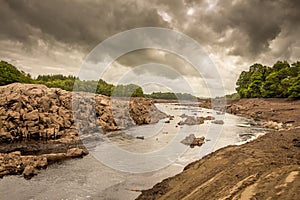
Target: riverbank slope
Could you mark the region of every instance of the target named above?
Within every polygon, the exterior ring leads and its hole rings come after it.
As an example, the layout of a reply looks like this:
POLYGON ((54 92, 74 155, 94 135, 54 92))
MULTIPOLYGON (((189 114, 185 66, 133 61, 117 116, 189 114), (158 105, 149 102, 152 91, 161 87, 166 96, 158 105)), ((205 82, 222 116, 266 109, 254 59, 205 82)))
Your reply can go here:
MULTIPOLYGON (((183 172, 173 177, 168 178, 157 184, 153 188, 144 191, 137 199, 243 199, 299 199, 300 181, 300 101, 287 99, 240 99, 228 101, 226 106, 227 112, 237 115, 252 118, 258 121, 263 120, 262 124, 269 128, 273 128, 273 131, 251 142, 238 146, 229 146, 208 155, 202 159, 194 162, 185 167, 183 172)), ((202 102, 203 105, 210 105, 202 102)))

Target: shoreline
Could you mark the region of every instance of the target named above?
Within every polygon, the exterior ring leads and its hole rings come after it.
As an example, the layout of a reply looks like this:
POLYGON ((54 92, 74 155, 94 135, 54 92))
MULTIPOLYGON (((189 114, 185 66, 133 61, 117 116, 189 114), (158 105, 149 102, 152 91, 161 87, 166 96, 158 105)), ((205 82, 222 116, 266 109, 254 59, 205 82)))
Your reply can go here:
POLYGON ((299 198, 300 176, 300 115, 300 100, 293 101, 289 99, 235 99, 227 102, 226 108, 228 113, 256 120, 264 120, 264 126, 275 130, 244 144, 225 147, 187 165, 182 172, 172 177, 170 177, 155 185, 151 189, 143 190, 141 195, 136 199, 243 199, 265 199, 269 197, 274 198, 296 199, 299 198))

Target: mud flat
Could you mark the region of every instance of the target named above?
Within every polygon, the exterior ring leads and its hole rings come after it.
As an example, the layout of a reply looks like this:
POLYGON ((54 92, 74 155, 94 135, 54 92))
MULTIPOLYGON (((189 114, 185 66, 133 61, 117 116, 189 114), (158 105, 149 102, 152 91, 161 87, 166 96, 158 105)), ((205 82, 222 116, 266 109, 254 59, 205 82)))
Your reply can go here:
MULTIPOLYGON (((190 164, 179 174, 173 177, 168 178, 157 184, 153 188, 142 191, 142 194, 136 199, 269 199, 299 199, 300 181, 300 101, 288 99, 240 99, 228 101, 226 107, 226 111, 233 114, 254 119, 266 127, 272 129, 269 133, 243 145, 235 146, 228 146, 210 154, 201 159, 190 164)), ((209 101, 201 104, 210 107, 209 101)))
POLYGON ((85 134, 93 132, 101 132, 101 134, 106 134, 106 132, 125 129, 132 126, 154 123, 167 116, 157 109, 151 99, 137 98, 127 99, 113 99, 109 97, 101 95, 93 95, 86 93, 73 93, 55 88, 48 88, 43 85, 13 83, 9 85, 0 87, 0 178, 6 175, 19 174, 23 174, 25 178, 29 178, 38 173, 39 170, 46 167, 50 163, 66 159, 81 157, 88 154, 88 152, 82 143, 77 128, 80 128, 81 132, 85 134), (71 101, 75 96, 75 101, 71 101))

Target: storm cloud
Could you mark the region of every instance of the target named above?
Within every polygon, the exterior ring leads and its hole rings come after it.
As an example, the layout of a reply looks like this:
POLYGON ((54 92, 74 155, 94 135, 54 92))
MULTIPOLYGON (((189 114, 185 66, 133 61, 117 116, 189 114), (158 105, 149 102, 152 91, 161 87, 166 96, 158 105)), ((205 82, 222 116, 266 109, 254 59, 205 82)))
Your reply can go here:
MULTIPOLYGON (((223 80, 227 92, 233 92, 235 82, 240 72, 256 62, 261 62, 266 65, 270 65, 278 60, 285 60, 292 62, 299 60, 300 52, 300 42, 299 38, 300 28, 300 2, 296 0, 279 0, 275 1, 267 0, 175 0, 156 0, 152 1, 122 0, 109 1, 101 0, 47 0, 43 1, 35 0, 0 0, 0 59, 9 61, 25 71, 35 75, 46 73, 63 73, 76 75, 82 62, 91 50, 104 40, 115 34, 135 28, 144 27, 160 27, 172 29, 183 33, 196 40, 204 49, 216 65, 223 80)), ((183 77, 193 75, 193 70, 184 70, 189 65, 185 61, 171 54, 162 54, 152 51, 137 51, 120 58, 115 66, 124 68, 153 61, 166 65, 172 66, 182 72, 183 77)))

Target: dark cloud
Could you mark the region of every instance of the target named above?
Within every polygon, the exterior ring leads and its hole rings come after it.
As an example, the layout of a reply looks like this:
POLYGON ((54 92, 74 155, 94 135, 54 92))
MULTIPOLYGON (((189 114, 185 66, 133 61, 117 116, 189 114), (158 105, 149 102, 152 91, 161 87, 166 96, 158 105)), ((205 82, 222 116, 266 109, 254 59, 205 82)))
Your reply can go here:
POLYGON ((50 43, 54 40, 70 45, 72 47, 82 47, 89 50, 103 40, 114 34, 134 28, 148 26, 168 27, 168 24, 161 19, 156 10, 151 8, 140 5, 135 1, 99 1, 59 0, 44 1, 34 0, 0 0, 0 15, 1 30, 0 37, 15 40, 24 43, 31 43, 35 42, 37 38, 42 39, 50 43))
MULTIPOLYGON (((225 0, 213 1, 207 1, 185 0, 185 7, 179 5, 179 3, 175 4, 169 1, 163 1, 163 6, 169 6, 166 10, 173 18, 178 29, 197 39, 202 44, 217 45, 221 48, 225 48, 229 49, 228 54, 242 56, 246 58, 254 58, 270 50, 270 43, 284 31, 283 29, 295 30, 300 24, 300 4, 298 0, 280 1, 262 0, 240 1, 225 0), (195 12, 191 17, 183 14, 191 6, 195 8, 195 12), (292 24, 288 28, 286 24, 292 24)), ((296 40, 297 38, 292 38, 296 40)))
POLYGON ((132 28, 149 26, 164 27, 172 27, 177 30, 182 31, 195 38, 200 42, 206 44, 215 44, 230 48, 229 54, 245 56, 256 56, 261 53, 269 50, 270 42, 276 38, 281 33, 283 28, 294 29, 300 25, 300 3, 296 0, 285 0, 273 1, 269 0, 233 1, 229 0, 215 1, 177 0, 179 1, 162 0, 150 2, 143 2, 131 0, 104 1, 54 0, 50 1, 28 0, 0 0, 0 21, 1 25, 0 40, 9 39, 29 44, 36 43, 38 38, 46 41, 51 45, 54 40, 60 42, 67 44, 72 48, 82 48, 86 50, 90 50, 98 43, 112 35, 132 28), (172 17, 172 21, 169 23, 163 20, 159 13, 163 11, 172 17), (186 11, 190 8, 196 9, 194 15, 188 16, 186 11), (231 32, 231 34, 224 38, 227 32, 231 32))
MULTIPOLYGON (((254 62, 261 62, 268 65, 280 60, 294 61, 299 60, 300 52, 300 42, 299 38, 300 28, 300 0, 294 0, 176 0, 156 0, 150 1, 128 0, 116 0, 112 1, 100 0, 5 0, 0 0, 0 58, 12 60, 17 64, 25 67, 32 66, 32 74, 44 73, 39 67, 43 65, 48 66, 47 70, 68 65, 68 71, 76 71, 75 66, 79 67, 80 63, 97 44, 113 35, 133 28, 144 27, 165 27, 185 33, 200 43, 203 47, 217 62, 223 77, 227 78, 224 82, 234 88, 234 83, 240 71, 245 69, 254 62)), ((152 52, 148 53, 134 52, 117 61, 126 67, 146 63, 151 60, 166 65, 172 65, 182 74, 187 76, 194 72, 186 69, 187 64, 169 54, 162 56, 152 52)), ((119 48, 117 43, 114 48, 119 48)))

